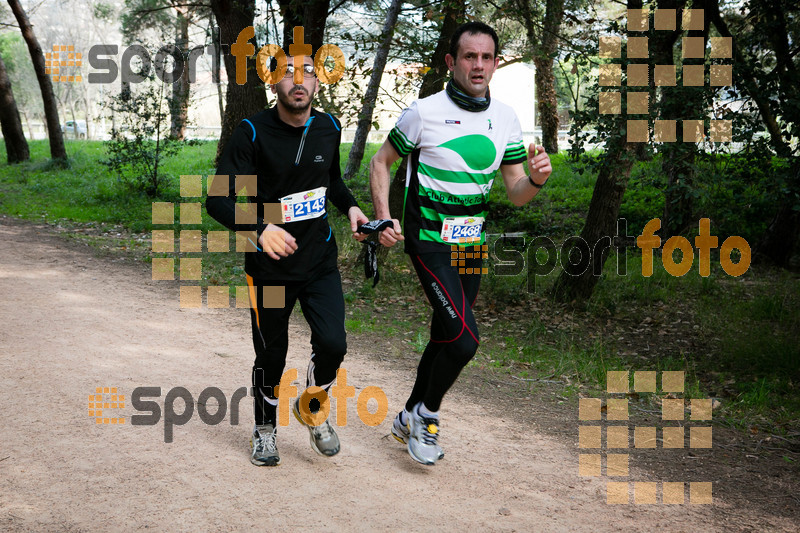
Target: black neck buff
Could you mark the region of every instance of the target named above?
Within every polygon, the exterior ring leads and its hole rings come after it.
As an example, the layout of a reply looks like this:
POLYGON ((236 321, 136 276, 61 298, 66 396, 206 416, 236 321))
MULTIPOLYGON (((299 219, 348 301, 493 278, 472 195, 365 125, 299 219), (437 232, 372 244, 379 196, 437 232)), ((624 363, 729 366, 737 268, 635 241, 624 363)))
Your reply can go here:
POLYGON ((476 112, 485 111, 490 106, 490 96, 488 88, 485 97, 479 98, 473 97, 463 92, 452 78, 446 85, 446 90, 447 94, 456 105, 465 110, 472 112, 476 112))

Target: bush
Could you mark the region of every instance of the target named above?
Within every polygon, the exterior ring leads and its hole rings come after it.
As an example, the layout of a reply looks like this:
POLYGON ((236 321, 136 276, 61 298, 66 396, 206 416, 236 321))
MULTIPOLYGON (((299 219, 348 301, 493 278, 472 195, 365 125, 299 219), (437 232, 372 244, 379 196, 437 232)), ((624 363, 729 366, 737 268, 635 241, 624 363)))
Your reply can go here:
POLYGON ((148 83, 134 94, 130 89, 124 90, 118 95, 111 98, 107 106, 118 118, 122 126, 111 130, 111 140, 104 143, 109 158, 100 162, 117 174, 119 181, 131 189, 142 192, 153 198, 159 196, 169 177, 161 172, 159 166, 163 159, 173 156, 180 150, 181 143, 168 137, 168 112, 164 97, 164 83, 148 83))

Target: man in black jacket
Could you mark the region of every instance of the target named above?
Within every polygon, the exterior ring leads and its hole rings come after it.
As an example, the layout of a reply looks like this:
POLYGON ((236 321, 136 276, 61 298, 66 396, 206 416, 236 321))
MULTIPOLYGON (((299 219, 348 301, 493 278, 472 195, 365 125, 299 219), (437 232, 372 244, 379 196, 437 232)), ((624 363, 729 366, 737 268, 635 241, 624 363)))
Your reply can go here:
MULTIPOLYGON (((346 352, 343 293, 337 263, 337 246, 327 219, 327 200, 349 218, 352 231, 368 220, 343 182, 339 163, 340 123, 330 115, 311 108, 311 103, 319 85, 311 57, 305 57, 302 65, 289 60, 286 75, 270 89, 278 96, 276 106, 243 120, 232 134, 220 159, 216 175, 229 177, 227 196, 209 196, 206 203, 208 213, 229 229, 248 235, 255 252, 246 254, 245 271, 250 292, 253 339, 256 356, 252 376, 254 391, 255 427, 253 431, 251 462, 259 466, 274 466, 281 463, 277 448, 276 390, 284 369, 288 343, 288 320, 297 299, 310 328, 312 352, 307 374, 307 385, 329 389, 346 352), (248 180, 256 190, 248 190, 248 201, 258 207, 258 213, 248 216, 236 202, 236 195, 248 180), (276 298, 282 286, 285 299, 276 298)), ((300 415, 297 399, 292 408, 299 421, 309 428, 312 448, 321 455, 334 456, 340 449, 339 438, 328 420, 317 426, 308 425, 300 415)), ((319 401, 312 399, 309 408, 312 413, 320 410, 319 401)))

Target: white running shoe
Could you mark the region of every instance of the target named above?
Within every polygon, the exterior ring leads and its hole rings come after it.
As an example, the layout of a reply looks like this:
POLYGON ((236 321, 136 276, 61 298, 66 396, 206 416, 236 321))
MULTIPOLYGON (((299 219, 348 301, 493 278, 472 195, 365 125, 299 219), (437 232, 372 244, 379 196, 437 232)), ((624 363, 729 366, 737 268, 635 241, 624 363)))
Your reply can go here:
POLYGON ((293 412, 298 421, 309 429, 312 449, 319 454, 328 457, 336 455, 340 450, 340 442, 336 433, 328 420, 326 420, 318 426, 310 426, 303 420, 299 410, 299 397, 293 404, 293 412))
POLYGON ((427 465, 434 465, 440 457, 441 448, 439 447, 437 442, 439 433, 439 418, 425 417, 418 413, 419 403, 412 411, 407 413, 409 433, 408 448, 409 453, 413 459, 422 464, 427 465))
POLYGON ((279 465, 281 461, 278 452, 276 443, 277 429, 273 424, 255 426, 251 439, 251 445, 252 451, 250 459, 251 463, 257 466, 275 466, 279 465))
MULTIPOLYGON (((398 441, 403 444, 407 444, 410 438, 410 432, 407 424, 402 424, 401 417, 402 411, 394 419, 391 431, 392 436, 398 441)), ((438 453, 438 461, 444 458, 444 451, 437 443, 438 453)))

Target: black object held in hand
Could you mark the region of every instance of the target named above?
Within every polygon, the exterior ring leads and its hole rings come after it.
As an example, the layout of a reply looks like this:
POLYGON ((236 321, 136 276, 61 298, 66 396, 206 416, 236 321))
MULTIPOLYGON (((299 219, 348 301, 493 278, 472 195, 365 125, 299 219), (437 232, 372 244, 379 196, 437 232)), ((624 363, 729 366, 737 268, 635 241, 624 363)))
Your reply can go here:
MULTIPOLYGON (((365 253, 364 267, 365 277, 373 279, 373 288, 377 285, 380 279, 377 257, 377 250, 379 243, 372 241, 363 241, 366 246, 365 253)), ((368 235, 385 229, 393 226, 392 220, 386 219, 381 219, 368 222, 359 226, 356 232, 368 235)))

